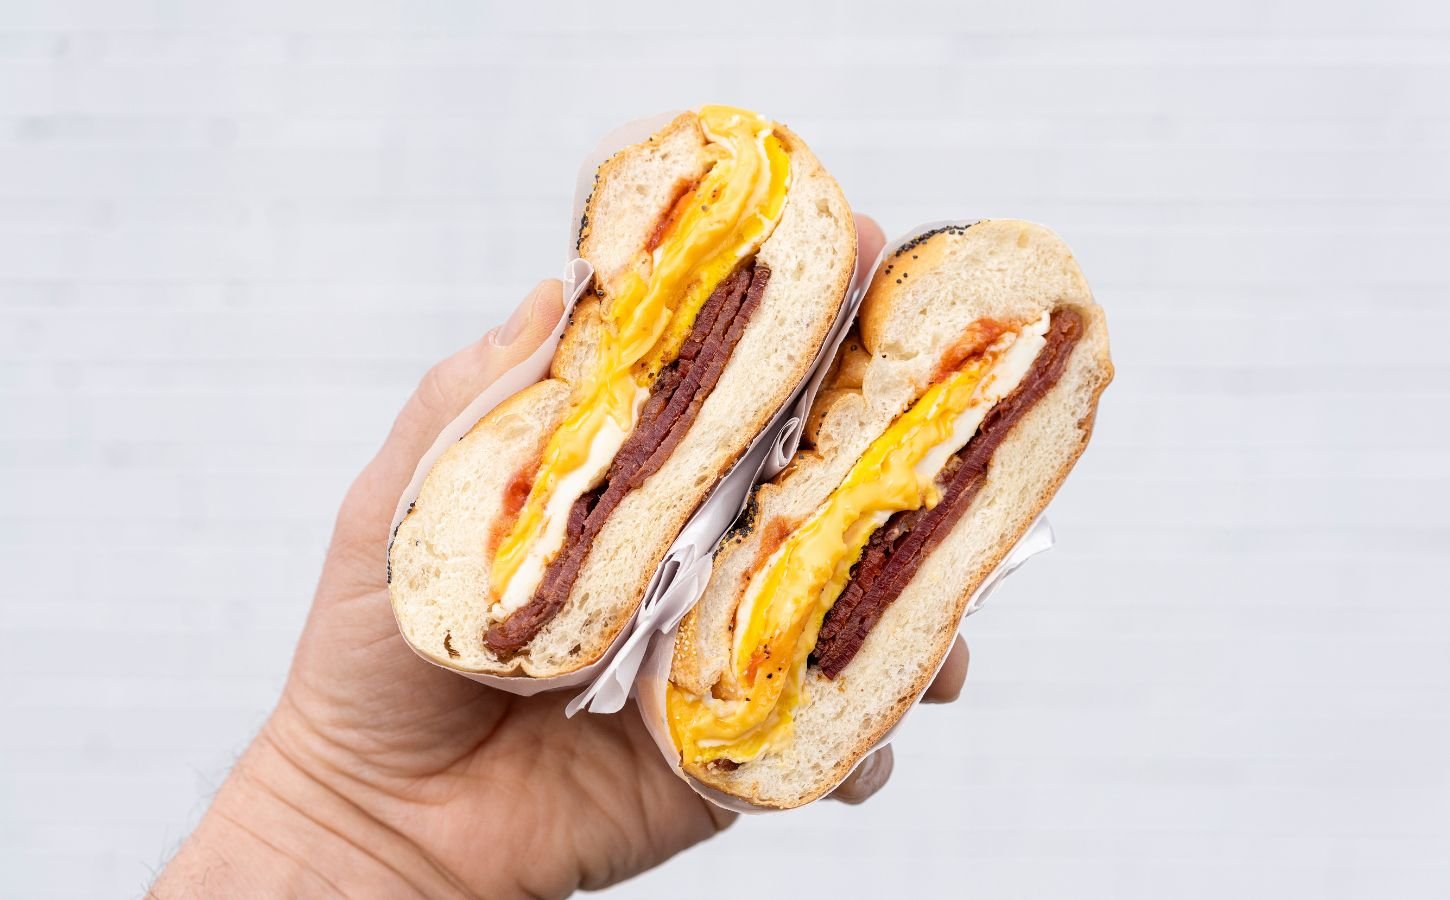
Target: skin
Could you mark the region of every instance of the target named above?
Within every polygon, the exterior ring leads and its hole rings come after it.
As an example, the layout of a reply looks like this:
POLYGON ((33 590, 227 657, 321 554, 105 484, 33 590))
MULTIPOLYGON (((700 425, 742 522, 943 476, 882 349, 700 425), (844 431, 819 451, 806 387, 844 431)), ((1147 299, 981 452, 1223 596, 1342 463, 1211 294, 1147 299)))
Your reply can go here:
MULTIPOLYGON (((429 370, 380 450, 352 486, 340 510, 315 599, 278 705, 219 790, 204 818, 151 889, 157 897, 282 895, 560 897, 580 888, 603 888, 646 870, 727 827, 735 817, 697 797, 667 766, 632 708, 613 716, 563 717, 570 691, 523 698, 496 691, 428 664, 407 649, 393 621, 385 578, 388 532, 394 505, 431 440, 478 392, 545 340, 561 313, 560 284, 551 280, 538 286, 506 325, 429 370)), ((889 746, 868 758, 832 796, 847 803, 861 803, 884 784, 893 766, 889 746)), ((967 649, 960 638, 924 701, 949 702, 959 694, 967 669, 967 649)), ((879 226, 862 216, 858 221, 862 261, 873 261, 884 240, 879 226)))

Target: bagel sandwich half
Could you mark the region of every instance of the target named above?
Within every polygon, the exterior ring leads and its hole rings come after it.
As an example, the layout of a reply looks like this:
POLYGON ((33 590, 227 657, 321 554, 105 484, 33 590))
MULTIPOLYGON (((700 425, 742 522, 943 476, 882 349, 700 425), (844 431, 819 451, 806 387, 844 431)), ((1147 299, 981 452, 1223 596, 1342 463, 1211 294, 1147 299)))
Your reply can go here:
POLYGON ((881 260, 850 334, 815 404, 801 451, 783 473, 759 488, 747 516, 717 552, 708 588, 677 631, 664 700, 665 719, 683 771, 705 785, 758 807, 791 808, 828 793, 882 739, 925 689, 949 651, 968 601, 1044 509, 1088 442, 1099 396, 1112 377, 1104 316, 1067 246, 1047 228, 1020 221, 994 220, 930 231, 902 245, 881 260))
POLYGON ((467 673, 542 678, 566 675, 600 660, 631 619, 665 553, 695 509, 810 371, 851 283, 857 253, 853 217, 837 184, 795 133, 755 113, 730 107, 708 106, 681 115, 645 141, 623 148, 600 166, 582 218, 577 250, 595 269, 592 289, 574 307, 546 378, 500 403, 434 463, 389 547, 389 586, 395 617, 409 645, 432 661, 467 673))

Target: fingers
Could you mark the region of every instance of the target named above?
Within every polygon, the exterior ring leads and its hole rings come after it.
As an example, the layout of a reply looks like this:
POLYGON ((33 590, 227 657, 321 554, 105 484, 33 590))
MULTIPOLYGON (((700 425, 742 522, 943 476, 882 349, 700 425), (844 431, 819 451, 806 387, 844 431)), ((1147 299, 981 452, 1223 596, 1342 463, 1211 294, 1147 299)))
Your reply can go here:
POLYGON ((537 284, 503 326, 486 335, 485 342, 496 351, 496 360, 507 367, 522 361, 546 339, 557 323, 563 308, 562 283, 557 279, 547 279, 537 284))
POLYGON ((507 369, 528 357, 551 332, 562 312, 562 285, 557 279, 540 282, 514 312, 506 323, 438 364, 428 371, 396 420, 394 427, 379 455, 379 462, 387 462, 394 475, 402 475, 397 488, 402 489, 418 460, 443 427, 456 416, 473 398, 507 369))
POLYGON ((831 799, 854 805, 863 802, 883 787, 889 778, 894 767, 894 759, 892 748, 888 745, 867 756, 848 777, 848 778, 829 795, 831 799))
POLYGON ((858 214, 855 216, 858 244, 858 257, 857 268, 858 274, 864 275, 875 261, 885 243, 885 236, 879 224, 869 216, 858 214))
POLYGON ((968 647, 963 637, 958 635, 946 661, 921 698, 922 703, 948 703, 956 700, 960 695, 968 669, 970 656, 968 647))

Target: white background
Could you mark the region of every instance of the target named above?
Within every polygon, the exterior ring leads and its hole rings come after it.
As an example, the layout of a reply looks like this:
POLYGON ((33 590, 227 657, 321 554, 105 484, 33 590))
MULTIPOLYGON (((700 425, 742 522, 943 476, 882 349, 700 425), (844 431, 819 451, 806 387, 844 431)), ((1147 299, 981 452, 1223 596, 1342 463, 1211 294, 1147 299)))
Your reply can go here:
POLYGON ((1018 216, 1050 223, 1073 245, 1109 316, 1119 376, 1105 397, 1094 444, 1052 508, 1061 546, 1014 578, 968 626, 973 670, 962 702, 921 712, 901 737, 893 783, 865 808, 821 804, 798 815, 750 820, 616 892, 645 897, 839 896, 1108 897, 1444 897, 1450 890, 1450 273, 1450 6, 1335 2, 1075 3, 749 3, 623 7, 368 0, 211 2, 9 0, 0 6, 0 766, 0 894, 19 898, 137 895, 187 830, 278 694, 340 496, 427 365, 495 325, 534 282, 559 271, 576 164, 600 136, 624 120, 710 100, 749 105, 796 127, 840 180, 853 204, 895 232, 938 217, 1018 216))

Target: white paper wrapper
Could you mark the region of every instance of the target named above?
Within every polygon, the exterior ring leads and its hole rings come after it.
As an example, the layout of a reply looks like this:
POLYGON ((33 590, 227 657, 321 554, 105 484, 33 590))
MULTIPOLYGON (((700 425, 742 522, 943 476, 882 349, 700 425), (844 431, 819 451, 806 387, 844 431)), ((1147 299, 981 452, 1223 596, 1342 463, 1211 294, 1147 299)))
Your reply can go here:
MULTIPOLYGON (((635 620, 625 627, 600 659, 574 672, 551 678, 509 677, 463 671, 419 652, 424 659, 485 684, 522 696, 589 684, 589 688, 567 707, 570 716, 588 704, 592 712, 615 712, 624 706, 650 635, 666 630, 657 623, 667 619, 671 628, 702 592, 715 546, 743 507, 753 481, 771 477, 791 459, 799 442, 800 426, 831 357, 853 319, 859 292, 852 287, 843 302, 835 324, 824 342, 811 375, 779 411, 691 517, 653 577, 635 620), (650 623, 639 640, 632 639, 642 614, 650 623)), ((623 147, 644 141, 680 114, 675 112, 629 122, 607 135, 583 162, 577 178, 563 286, 565 312, 547 340, 523 362, 507 370, 447 425, 420 460, 410 483, 399 500, 389 532, 393 533, 416 499, 426 476, 437 458, 504 399, 545 378, 573 306, 589 286, 594 272, 588 261, 576 257, 581 221, 599 166, 623 147)), ((864 270, 858 259, 857 278, 864 270)))
MULTIPOLYGON (((665 688, 669 676, 675 641, 675 627, 688 609, 702 597, 710 577, 710 562, 708 558, 692 566, 686 576, 677 581, 682 596, 674 599, 673 605, 682 607, 666 628, 661 626, 662 635, 651 643, 634 684, 634 694, 644 723, 664 758, 696 793, 720 807, 742 813, 775 812, 711 788, 683 771, 679 753, 670 734, 665 706, 665 688)), ((992 573, 981 584, 965 606, 962 619, 978 610, 1001 581, 1031 558, 1052 548, 1056 537, 1044 515, 1039 517, 992 573)), ((944 227, 968 225, 972 222, 949 220, 929 223, 918 227, 884 247, 870 270, 872 276, 885 259, 899 247, 921 235, 944 227)), ((858 278, 852 305, 853 315, 870 283, 870 277, 858 278)), ((887 744, 914 707, 914 703, 902 717, 872 748, 872 752, 887 744)), ((828 366, 828 362, 813 378, 817 387, 828 366)), ((762 481, 772 476, 762 475, 762 481)))

